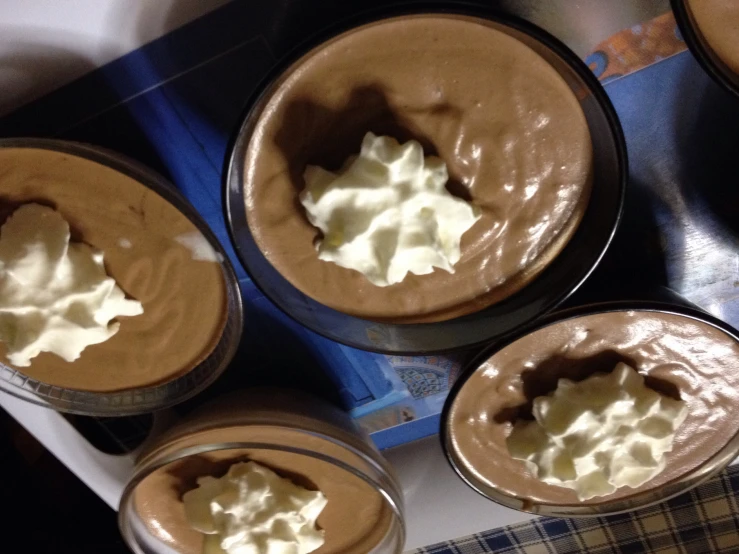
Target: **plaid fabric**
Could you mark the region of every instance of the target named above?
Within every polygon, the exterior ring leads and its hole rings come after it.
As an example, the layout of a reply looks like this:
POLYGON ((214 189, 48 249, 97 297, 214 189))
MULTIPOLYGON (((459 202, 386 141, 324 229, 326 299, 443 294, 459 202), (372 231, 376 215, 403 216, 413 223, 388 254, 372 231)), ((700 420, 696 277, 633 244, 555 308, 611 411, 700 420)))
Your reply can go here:
POLYGON ((697 488, 662 504, 631 513, 601 518, 575 519, 537 518, 529 522, 505 527, 416 550, 414 554, 481 554, 488 553, 511 554, 632 554, 647 553, 670 554, 704 554, 708 553, 739 554, 739 510, 736 495, 739 491, 739 466, 732 466, 697 488))

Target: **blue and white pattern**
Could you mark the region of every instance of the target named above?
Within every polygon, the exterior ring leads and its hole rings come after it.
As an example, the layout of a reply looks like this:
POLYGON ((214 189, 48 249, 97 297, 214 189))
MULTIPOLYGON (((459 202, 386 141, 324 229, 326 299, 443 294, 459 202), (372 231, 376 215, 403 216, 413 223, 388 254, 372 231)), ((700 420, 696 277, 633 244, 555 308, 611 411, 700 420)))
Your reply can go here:
POLYGON ((446 393, 460 372, 461 363, 453 358, 441 356, 387 356, 388 360, 407 387, 412 396, 417 399, 437 394, 446 393))

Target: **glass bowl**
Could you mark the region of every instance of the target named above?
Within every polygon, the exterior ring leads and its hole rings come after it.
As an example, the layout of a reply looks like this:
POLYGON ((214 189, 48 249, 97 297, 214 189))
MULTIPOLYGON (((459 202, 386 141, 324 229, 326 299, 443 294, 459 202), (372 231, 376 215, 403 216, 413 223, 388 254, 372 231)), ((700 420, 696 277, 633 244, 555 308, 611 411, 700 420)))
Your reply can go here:
POLYGON ((686 0, 671 0, 672 7, 680 32, 692 54, 709 76, 723 88, 736 96, 739 96, 739 75, 733 71, 718 57, 704 37, 696 23, 686 0))
POLYGON ((0 139, 0 148, 29 148, 56 151, 92 161, 104 165, 133 179, 153 191, 176 208, 194 225, 217 254, 227 294, 226 322, 221 336, 212 352, 200 363, 185 374, 161 384, 113 392, 92 392, 61 387, 40 382, 7 365, 0 363, 0 390, 29 402, 64 412, 93 416, 122 416, 148 412, 173 406, 193 396, 207 387, 223 372, 234 355, 241 337, 243 318, 241 294, 233 268, 223 248, 211 230, 196 211, 167 180, 153 171, 138 163, 121 155, 95 146, 59 140, 22 138, 24 139, 0 139))
POLYGON ((314 397, 298 391, 274 389, 251 389, 230 394, 205 405, 145 446, 138 460, 134 476, 124 490, 119 509, 119 528, 129 547, 137 554, 175 552, 170 545, 159 539, 145 523, 137 509, 136 496, 137 486, 159 469, 192 456, 220 453, 230 458, 232 450, 237 458, 244 459, 244 449, 261 455, 265 452, 294 455, 319 461, 362 481, 380 495, 381 503, 390 515, 389 527, 366 554, 400 554, 403 550, 405 535, 402 491, 392 469, 362 430, 342 411, 314 397))
POLYGON ((328 30, 299 48, 275 68, 263 82, 251 100, 245 118, 228 154, 225 181, 225 197, 228 225, 238 255, 253 281, 270 300, 295 320, 327 338, 364 350, 397 354, 421 354, 475 346, 511 331, 562 303, 588 276, 598 263, 610 243, 621 217, 627 172, 627 158, 623 135, 615 112, 603 89, 591 72, 577 56, 555 38, 535 26, 517 19, 482 11, 455 8, 448 10, 388 10, 355 19, 328 30), (286 280, 270 263, 260 250, 250 230, 245 205, 244 183, 245 155, 262 110, 281 80, 282 75, 314 48, 333 37, 365 24, 419 13, 440 15, 451 14, 478 17, 496 23, 496 28, 518 39, 538 53, 557 70, 578 98, 589 127, 593 149, 593 187, 588 206, 578 229, 565 248, 539 276, 517 293, 481 311, 453 319, 433 323, 397 324, 372 321, 348 315, 327 307, 305 295, 286 280))
MULTIPOLYGON (((644 312, 677 316, 691 322, 707 325, 729 340, 726 344, 739 343, 739 333, 729 325, 685 302, 675 303, 647 300, 619 300, 580 306, 553 313, 491 345, 473 360, 451 390, 442 413, 440 437, 448 462, 463 481, 481 495, 508 508, 544 516, 557 517, 586 517, 610 515, 626 512, 656 504, 683 493, 705 481, 728 465, 739 453, 739 431, 717 439, 719 445, 713 454, 682 471, 682 466, 677 462, 677 470, 671 470, 673 475, 662 478, 664 482, 653 487, 646 484, 630 493, 628 488, 619 489, 612 495, 583 502, 554 503, 518 496, 492 483, 476 471, 463 452, 473 454, 466 446, 458 446, 454 436, 452 419, 458 420, 465 408, 458 400, 468 381, 489 359, 509 346, 531 334, 556 324, 588 316, 611 313, 644 312)), ((593 369, 587 366, 592 362, 581 363, 588 374, 613 367, 614 360, 619 361, 628 355, 604 347, 601 361, 592 363, 603 365, 603 368, 593 369)), ((664 374, 660 373, 658 377, 650 376, 648 384, 661 390, 660 379, 664 374)), ((670 454, 680 453, 679 437, 667 459, 669 465, 670 454)), ((541 382, 544 378, 552 379, 556 388, 556 380, 546 375, 534 386, 549 388, 541 382)), ((562 492, 568 489, 542 484, 562 492)), ((668 383, 663 391, 669 394, 670 387, 676 386, 668 383)), ((520 387, 526 388, 526 379, 521 379, 520 387)), ((722 433, 717 427, 713 433, 722 433)), ((505 421, 512 421, 512 417, 506 417, 505 421)), ((508 455, 497 452, 491 455, 508 455)), ((522 462, 520 471, 525 471, 522 462)), ((515 419, 522 415, 518 411, 515 419)), ((668 297, 677 298, 673 293, 668 297)), ((659 473, 654 479, 660 479, 659 473)))

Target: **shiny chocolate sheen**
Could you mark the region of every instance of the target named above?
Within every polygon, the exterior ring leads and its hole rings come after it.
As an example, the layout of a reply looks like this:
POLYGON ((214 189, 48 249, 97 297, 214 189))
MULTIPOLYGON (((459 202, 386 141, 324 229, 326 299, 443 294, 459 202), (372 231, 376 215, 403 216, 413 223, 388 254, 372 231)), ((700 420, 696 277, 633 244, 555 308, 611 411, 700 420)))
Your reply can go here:
POLYGON ((520 338, 496 353, 479 367, 464 384, 450 407, 446 428, 456 462, 487 486, 528 502, 559 505, 576 504, 594 504, 623 498, 659 487, 683 476, 716 454, 739 430, 739 345, 735 339, 711 325, 685 316, 645 311, 616 311, 578 317, 555 323, 520 338), (666 470, 637 489, 625 487, 610 495, 580 502, 574 491, 541 482, 532 475, 523 461, 512 459, 505 442, 517 417, 530 417, 530 400, 555 390, 559 377, 580 380, 596 372, 610 372, 618 362, 627 363, 645 376, 647 386, 687 402, 688 416, 676 433, 672 452, 666 454, 666 470))
POLYGON ((488 20, 456 15, 417 15, 387 19, 346 32, 307 53, 284 73, 257 108, 261 110, 245 159, 245 206, 250 229, 266 259, 296 288, 319 302, 347 314, 375 320, 403 323, 444 320, 480 310, 515 293, 541 273, 572 237, 587 207, 591 186, 592 148, 588 126, 577 98, 557 70, 515 36, 518 31, 488 20), (349 156, 357 154, 364 134, 369 131, 406 141, 414 138, 422 143, 426 154, 438 154, 448 166, 451 192, 470 201, 481 210, 482 217, 461 239, 462 256, 453 274, 438 269, 428 276, 409 275, 402 283, 382 288, 372 285, 362 274, 318 259, 314 244, 319 232, 308 222, 296 197, 304 185, 302 174, 308 163, 336 171, 349 156))
MULTIPOLYGON (((86 347, 77 361, 67 362, 52 353, 43 353, 32 359, 29 367, 18 368, 21 373, 46 384, 83 391, 110 392, 150 386, 170 381, 190 371, 213 351, 225 327, 227 314, 227 290, 220 264, 210 261, 201 261, 178 239, 203 237, 196 226, 176 208, 152 190, 121 172, 84 158, 50 150, 31 148, 1 148, 0 153, 0 224, 20 203, 35 202, 54 207, 70 225, 73 240, 82 241, 103 252, 106 271, 128 296, 143 303, 143 315, 119 318, 119 332, 105 342, 86 347)), ((5 345, 0 342, 0 361, 7 363, 5 345)))

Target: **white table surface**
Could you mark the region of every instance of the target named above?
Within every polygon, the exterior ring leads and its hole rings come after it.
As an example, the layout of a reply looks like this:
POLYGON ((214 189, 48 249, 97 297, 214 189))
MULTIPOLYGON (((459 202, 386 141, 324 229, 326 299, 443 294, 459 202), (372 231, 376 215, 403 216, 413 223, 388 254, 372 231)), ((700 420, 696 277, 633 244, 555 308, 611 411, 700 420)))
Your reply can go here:
POLYGON ((84 74, 228 2, 230 0, 0 0, 0 115, 67 83, 84 74))

